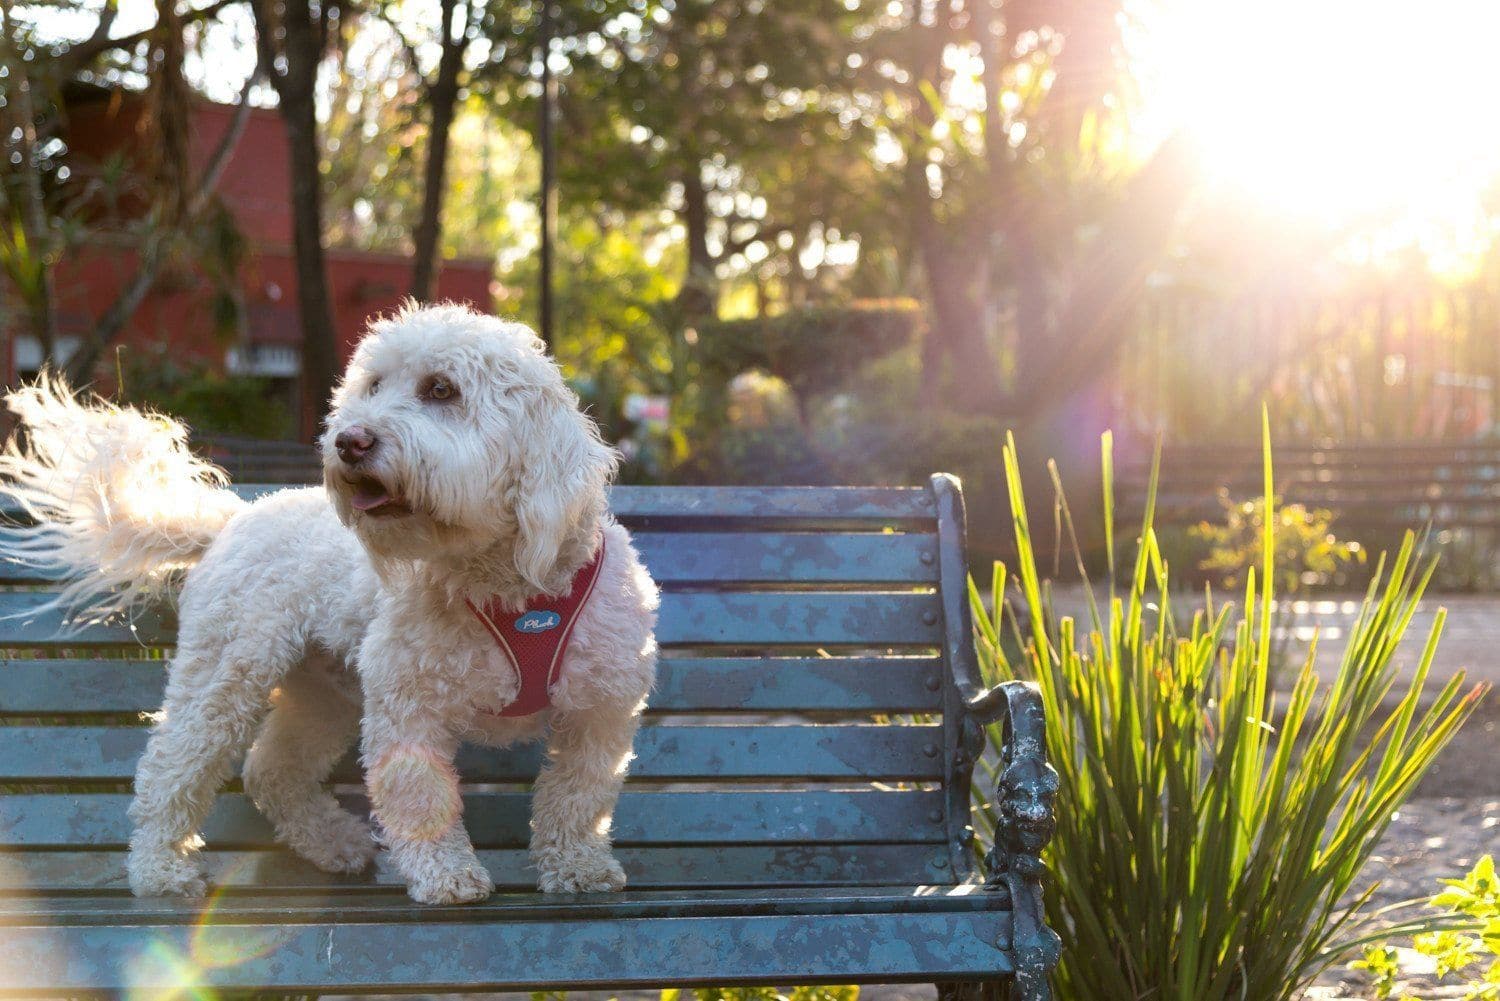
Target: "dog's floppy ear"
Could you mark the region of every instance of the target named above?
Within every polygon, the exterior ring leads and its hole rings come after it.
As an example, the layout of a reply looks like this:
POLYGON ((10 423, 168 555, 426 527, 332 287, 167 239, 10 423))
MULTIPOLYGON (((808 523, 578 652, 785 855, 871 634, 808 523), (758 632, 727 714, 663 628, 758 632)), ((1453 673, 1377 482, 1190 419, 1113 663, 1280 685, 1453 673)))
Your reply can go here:
POLYGON ((619 454, 600 439, 596 424, 578 409, 576 395, 560 385, 542 387, 529 406, 524 407, 519 438, 521 475, 515 485, 514 507, 519 529, 514 558, 517 571, 533 588, 553 594, 566 589, 568 580, 556 580, 558 561, 576 547, 586 550, 593 544, 592 534, 607 504, 607 487, 619 464, 619 454))

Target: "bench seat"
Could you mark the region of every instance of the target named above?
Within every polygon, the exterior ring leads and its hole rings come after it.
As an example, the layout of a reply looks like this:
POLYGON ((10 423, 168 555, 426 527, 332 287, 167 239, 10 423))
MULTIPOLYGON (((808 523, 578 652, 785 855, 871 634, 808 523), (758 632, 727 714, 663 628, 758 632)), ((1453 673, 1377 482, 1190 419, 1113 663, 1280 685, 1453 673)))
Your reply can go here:
MULTIPOLYGON (((206 901, 131 897, 123 873, 131 782, 147 733, 145 715, 159 706, 174 627, 168 608, 63 634, 57 616, 35 613, 55 584, 45 569, 0 562, 0 622, 0 994, 30 996, 98 991, 257 990, 336 993, 527 990, 647 986, 929 981, 978 985, 1015 981, 1026 1000, 1044 998, 1057 940, 1042 924, 1038 852, 1051 825, 1037 693, 1018 683, 984 691, 973 660, 962 548, 962 499, 955 481, 939 476, 926 488, 617 488, 611 501, 665 592, 658 633, 664 659, 612 830, 630 888, 620 894, 540 895, 526 855, 530 785, 540 764, 539 748, 461 750, 465 823, 498 888, 487 903, 457 907, 417 906, 384 861, 362 876, 328 876, 281 849, 236 782, 224 788, 202 834, 213 890, 206 901), (1000 847, 979 867, 970 826, 971 773, 984 744, 982 727, 998 720, 1007 733, 1000 847)), ((331 777, 346 806, 364 812, 361 772, 351 755, 331 777)))
POLYGON ((1009 915, 984 893, 928 892, 909 887, 874 887, 862 890, 634 891, 583 901, 532 893, 500 893, 482 905, 413 909, 397 892, 282 895, 226 895, 206 909, 190 903, 115 897, 25 899, 0 905, 0 974, 8 991, 21 994, 90 989, 101 983, 128 983, 134 991, 176 991, 210 974, 216 988, 332 992, 447 990, 526 990, 545 983, 551 989, 743 982, 779 983, 845 980, 856 970, 864 977, 892 981, 993 977, 1010 972, 1006 953, 995 944, 1010 938, 1009 915))

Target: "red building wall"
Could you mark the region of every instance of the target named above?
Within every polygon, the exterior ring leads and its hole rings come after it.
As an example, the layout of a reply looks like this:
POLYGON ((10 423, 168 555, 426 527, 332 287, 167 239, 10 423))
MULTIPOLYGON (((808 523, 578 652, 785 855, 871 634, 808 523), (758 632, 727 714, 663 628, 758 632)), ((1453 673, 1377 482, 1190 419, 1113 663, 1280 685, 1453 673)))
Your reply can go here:
MULTIPOLYGON (((260 346, 298 347, 302 342, 291 243, 290 181, 285 134, 275 110, 254 109, 221 177, 216 191, 231 212, 250 249, 239 275, 249 345, 235 345, 235 332, 216 333, 212 313, 212 286, 205 276, 193 270, 164 271, 118 341, 129 348, 164 345, 175 360, 201 362, 222 370, 230 349, 260 346)), ((341 357, 347 358, 370 318, 397 308, 410 283, 411 262, 409 257, 334 247, 327 250, 327 273, 341 357)), ((140 95, 116 91, 71 102, 64 136, 73 170, 85 173, 122 154, 135 170, 150 169, 141 127, 144 108, 140 95)), ((127 240, 116 246, 98 241, 60 262, 56 279, 60 334, 86 331, 108 308, 134 270, 137 256, 127 240)), ((492 309, 492 262, 480 258, 445 261, 437 282, 438 297, 492 309)), ((190 138, 191 175, 196 178, 229 127, 235 108, 204 102, 193 109, 190 138)), ((146 207, 125 200, 111 209, 127 216, 146 207)), ((12 350, 7 375, 16 377, 16 356, 12 350)))

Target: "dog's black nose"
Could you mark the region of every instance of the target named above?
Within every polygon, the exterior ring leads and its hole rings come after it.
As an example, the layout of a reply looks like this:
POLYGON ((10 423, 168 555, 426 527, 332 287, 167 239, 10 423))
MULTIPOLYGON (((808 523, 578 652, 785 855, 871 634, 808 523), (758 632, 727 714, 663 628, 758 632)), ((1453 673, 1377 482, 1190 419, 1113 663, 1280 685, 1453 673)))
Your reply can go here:
POLYGON ((348 428, 338 434, 335 439, 335 448, 341 460, 349 465, 358 465, 375 446, 377 441, 376 437, 364 427, 356 425, 348 428))

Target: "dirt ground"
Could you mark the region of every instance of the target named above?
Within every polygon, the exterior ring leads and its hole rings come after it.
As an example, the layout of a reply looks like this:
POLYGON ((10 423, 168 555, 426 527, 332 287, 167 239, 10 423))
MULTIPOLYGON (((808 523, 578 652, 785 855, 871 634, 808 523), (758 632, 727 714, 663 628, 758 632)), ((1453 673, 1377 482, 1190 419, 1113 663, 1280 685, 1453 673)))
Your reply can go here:
MULTIPOLYGON (((1419 787, 1416 795, 1421 798, 1500 798, 1500 692, 1491 690, 1433 767, 1419 787)), ((1495 835, 1495 850, 1500 851, 1500 830, 1495 835)))

